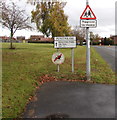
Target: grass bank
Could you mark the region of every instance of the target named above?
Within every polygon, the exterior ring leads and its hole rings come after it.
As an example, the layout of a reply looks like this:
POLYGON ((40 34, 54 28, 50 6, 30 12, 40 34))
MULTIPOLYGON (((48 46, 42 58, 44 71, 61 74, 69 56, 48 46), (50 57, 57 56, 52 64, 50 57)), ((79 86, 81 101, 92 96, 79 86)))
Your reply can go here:
MULTIPOLYGON (((11 50, 7 48, 9 48, 9 44, 4 43, 3 46, 2 62, 3 66, 2 68, 3 72, 3 81, 2 79, 3 85, 3 117, 6 118, 14 118, 20 115, 20 114, 24 109, 27 102, 28 102, 29 96, 33 95, 33 93, 38 85, 39 85, 39 81, 41 81, 40 76, 47 75, 45 74, 56 77, 57 79, 76 80, 84 80, 86 79, 85 74, 86 76, 86 51, 85 46, 78 46, 75 50, 75 72, 71 74, 71 50, 69 49, 63 49, 59 50, 65 55, 65 60, 64 64, 60 65, 60 73, 56 73, 57 66, 53 64, 51 60, 52 54, 56 52, 56 50, 54 49, 52 44, 33 44, 29 43, 21 44, 19 43, 15 44, 16 48, 17 49, 11 50)), ((95 48, 91 48, 91 71, 92 81, 98 83, 114 84, 115 80, 115 75, 113 71, 111 70, 107 64, 94 49, 95 48)))

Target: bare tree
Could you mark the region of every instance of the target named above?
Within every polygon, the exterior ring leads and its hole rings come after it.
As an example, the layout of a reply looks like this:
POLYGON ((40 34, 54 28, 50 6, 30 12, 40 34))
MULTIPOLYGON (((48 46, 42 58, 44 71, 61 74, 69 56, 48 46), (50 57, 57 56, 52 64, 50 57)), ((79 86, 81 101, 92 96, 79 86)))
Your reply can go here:
POLYGON ((10 48, 13 49, 12 40, 13 36, 17 30, 28 29, 32 29, 31 24, 30 26, 29 18, 26 14, 25 10, 21 10, 13 1, 11 4, 2 3, 2 19, 0 19, 0 23, 2 23, 2 25, 10 30, 10 38, 11 36, 10 48))
POLYGON ((85 29, 83 28, 78 27, 80 26, 75 26, 72 31, 72 33, 75 37, 76 36, 78 42, 79 40, 81 46, 82 44, 83 46, 83 42, 85 39, 85 29))

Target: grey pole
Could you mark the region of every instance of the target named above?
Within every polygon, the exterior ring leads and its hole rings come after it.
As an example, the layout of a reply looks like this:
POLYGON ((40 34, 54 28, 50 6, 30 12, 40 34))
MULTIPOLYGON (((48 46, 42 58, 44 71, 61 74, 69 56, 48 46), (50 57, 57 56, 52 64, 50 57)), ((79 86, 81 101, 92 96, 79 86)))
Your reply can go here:
POLYGON ((87 42, 86 49, 86 72, 87 80, 91 80, 90 75, 90 46, 89 33, 89 28, 86 28, 86 44, 87 42))
MULTIPOLYGON (((90 71, 90 45, 89 32, 89 27, 87 27, 86 30, 86 45, 87 43, 86 48, 86 74, 88 82, 90 79, 91 81, 90 73, 91 69, 90 71)), ((89 4, 88 0, 86 0, 86 5, 88 5, 89 4)))
MULTIPOLYGON (((58 63, 57 66, 57 71, 60 72, 60 67, 58 63)), ((59 52, 59 49, 57 47, 57 52, 59 52)))
POLYGON ((86 0, 86 5, 90 5, 89 4, 88 0, 86 0))
POLYGON ((72 72, 74 72, 74 48, 71 48, 71 52, 72 62, 72 72))
POLYGON ((58 73, 60 70, 60 69, 59 65, 57 65, 58 73))

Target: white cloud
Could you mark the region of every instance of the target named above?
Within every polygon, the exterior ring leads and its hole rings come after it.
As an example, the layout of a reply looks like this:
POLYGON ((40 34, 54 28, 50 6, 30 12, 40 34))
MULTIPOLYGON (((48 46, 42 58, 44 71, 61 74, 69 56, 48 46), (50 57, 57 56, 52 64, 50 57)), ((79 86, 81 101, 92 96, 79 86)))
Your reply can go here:
MULTIPOLYGON (((95 14, 97 18, 98 25, 97 28, 89 29, 91 30, 96 33, 97 33, 101 36, 103 37, 104 36, 110 36, 110 34, 115 34, 115 26, 114 28, 115 24, 115 1, 117 0, 89 0, 89 4, 95 14)), ((86 6, 86 0, 67 0, 68 3, 67 4, 65 8, 65 12, 69 17, 69 22, 71 26, 75 26, 78 25, 79 27, 80 23, 80 17, 86 6)))
MULTIPOLYGON (((96 15, 98 24, 97 28, 93 28, 89 30, 95 32, 93 33, 98 33, 99 35, 103 37, 108 36, 109 38, 110 34, 115 34, 115 4, 116 0, 89 0, 89 4, 95 14, 96 15)), ((80 17, 86 6, 86 0, 66 0, 67 4, 64 10, 65 10, 65 12, 69 17, 69 24, 72 26, 80 25, 80 17)), ((28 5, 24 2, 27 0, 20 0, 20 2, 17 2, 18 5, 23 8, 26 9, 27 13, 31 15, 30 13, 34 8, 35 7, 29 4, 28 5)), ((20 35, 26 35, 27 37, 27 39, 30 34, 41 34, 35 31, 33 32, 25 31, 27 30, 23 30, 21 31, 17 31, 15 35, 15 36, 20 35)), ((10 34, 7 29, 7 33, 6 31, 5 33, 6 30, 4 30, 1 32, 1 29, 0 32, 1 34, 2 32, 2 35, 8 35, 10 34)), ((19 1, 17 0, 11 0, 14 1, 19 1)), ((8 1, 10 0, 6 0, 8 1)))

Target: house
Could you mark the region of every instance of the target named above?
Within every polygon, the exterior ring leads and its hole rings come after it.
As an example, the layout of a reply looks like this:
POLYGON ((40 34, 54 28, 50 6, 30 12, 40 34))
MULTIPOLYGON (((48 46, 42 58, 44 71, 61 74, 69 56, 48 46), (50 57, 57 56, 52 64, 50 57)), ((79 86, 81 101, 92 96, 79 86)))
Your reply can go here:
POLYGON ((30 38, 29 42, 33 42, 38 43, 36 42, 45 43, 52 43, 54 40, 51 38, 45 38, 44 35, 31 35, 30 38))
POLYGON ((25 43, 26 42, 25 37, 26 36, 17 36, 17 38, 16 38, 18 43, 25 43))
POLYGON ((50 42, 53 42, 53 39, 51 38, 41 38, 40 42, 41 41, 50 42))
MULTIPOLYGON (((10 39, 12 38, 5 36, 0 36, 0 41, 5 42, 10 42, 10 39)), ((16 40, 13 36, 13 39, 12 37, 14 43, 16 40)))
POLYGON ((43 38, 45 37, 43 35, 31 35, 30 37, 30 41, 40 41, 42 37, 43 38))
POLYGON ((117 45, 117 35, 112 36, 110 37, 113 41, 114 39, 114 45, 117 45))
POLYGON ((113 36, 114 44, 115 45, 117 45, 117 35, 115 35, 113 36))

